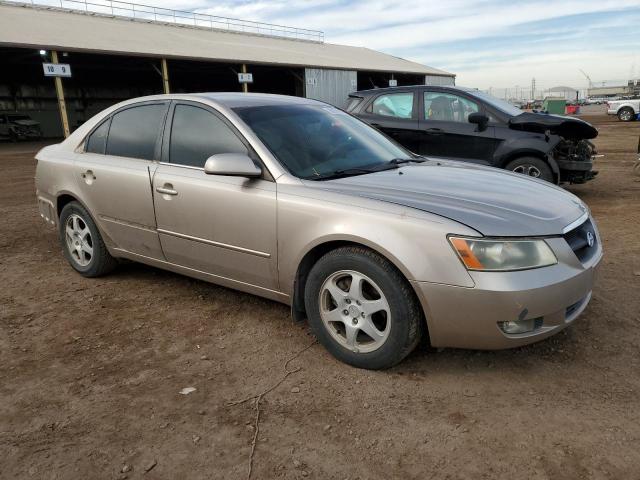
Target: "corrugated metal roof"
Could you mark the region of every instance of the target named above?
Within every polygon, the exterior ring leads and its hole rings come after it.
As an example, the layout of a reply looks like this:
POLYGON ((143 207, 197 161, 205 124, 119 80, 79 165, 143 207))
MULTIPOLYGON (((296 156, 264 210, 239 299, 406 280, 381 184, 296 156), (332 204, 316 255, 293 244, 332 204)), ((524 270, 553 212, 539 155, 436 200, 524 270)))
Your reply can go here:
POLYGON ((236 63, 254 63, 356 70, 367 70, 432 75, 455 76, 450 73, 366 48, 286 39, 242 33, 234 33, 214 30, 125 19, 103 15, 0 4, 0 45, 80 51, 191 59, 224 61, 236 63))

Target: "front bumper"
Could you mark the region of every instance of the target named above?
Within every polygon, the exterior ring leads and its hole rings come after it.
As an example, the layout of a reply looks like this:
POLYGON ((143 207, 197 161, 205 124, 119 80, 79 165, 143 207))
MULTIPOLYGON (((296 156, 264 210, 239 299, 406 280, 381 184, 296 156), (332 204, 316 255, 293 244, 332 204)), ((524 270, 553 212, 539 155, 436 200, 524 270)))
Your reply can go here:
POLYGON ((414 287, 419 296, 425 311, 431 343, 435 347, 447 347, 481 349, 501 349, 515 347, 535 342, 551 336, 570 325, 584 310, 591 298, 597 267, 602 257, 599 237, 597 251, 586 264, 581 263, 563 237, 546 239, 558 258, 558 264, 538 269, 510 272, 469 272, 476 286, 471 288, 423 282, 414 282, 414 287), (498 327, 498 322, 510 321, 520 319, 541 319, 540 326, 531 332, 520 334, 506 334, 498 327))

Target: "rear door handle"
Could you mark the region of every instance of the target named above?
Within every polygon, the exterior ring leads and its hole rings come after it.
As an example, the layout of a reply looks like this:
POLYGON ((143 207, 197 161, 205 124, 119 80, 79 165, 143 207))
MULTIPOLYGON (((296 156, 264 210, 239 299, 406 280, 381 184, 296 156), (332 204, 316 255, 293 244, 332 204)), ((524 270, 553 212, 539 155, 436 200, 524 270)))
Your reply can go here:
POLYGON ((164 187, 157 187, 156 190, 157 192, 162 194, 165 195, 169 195, 173 196, 178 195, 178 192, 172 188, 172 185, 167 184, 166 183, 164 187))

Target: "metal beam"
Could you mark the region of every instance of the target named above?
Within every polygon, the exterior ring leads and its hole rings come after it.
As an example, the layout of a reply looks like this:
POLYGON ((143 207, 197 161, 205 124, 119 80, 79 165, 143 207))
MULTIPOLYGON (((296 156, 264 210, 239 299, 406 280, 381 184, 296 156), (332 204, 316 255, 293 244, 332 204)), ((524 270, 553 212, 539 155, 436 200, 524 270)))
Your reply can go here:
MULTIPOLYGON (((54 77, 54 81, 62 124, 63 128, 63 133, 65 138, 69 136, 70 132, 67 112, 63 89, 62 80, 60 77, 54 77)), ((57 51, 51 51, 52 63, 57 64, 58 62, 58 58, 57 51)))
MULTIPOLYGON (((247 83, 243 83, 242 85, 242 89, 244 93, 248 93, 248 85, 247 83)), ((248 73, 246 64, 242 64, 241 68, 241 72, 244 73, 248 73)))
POLYGON ((161 65, 163 84, 163 90, 165 94, 170 94, 170 90, 168 68, 167 62, 165 58, 161 58, 161 65))

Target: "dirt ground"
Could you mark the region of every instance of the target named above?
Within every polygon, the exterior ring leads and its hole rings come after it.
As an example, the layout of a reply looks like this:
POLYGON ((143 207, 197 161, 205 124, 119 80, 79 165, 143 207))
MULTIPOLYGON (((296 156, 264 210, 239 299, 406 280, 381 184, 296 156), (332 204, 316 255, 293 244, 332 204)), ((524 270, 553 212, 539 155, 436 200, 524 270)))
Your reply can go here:
MULTIPOLYGON (((141 265, 125 264, 107 278, 83 279, 66 264, 55 235, 39 218, 34 200, 34 154, 37 144, 4 144, 0 146, 0 170, 4 179, 0 200, 0 479, 79 479, 246 479, 256 411, 251 401, 231 407, 228 403, 263 391, 282 378, 286 361, 313 341, 306 325, 293 324, 284 305, 141 265), (178 393, 187 386, 197 389, 188 395, 178 393)), ((640 178, 632 174, 640 122, 624 124, 603 115, 585 116, 601 130, 596 144, 606 156, 598 161, 599 178, 588 184, 569 187, 592 208, 604 240, 605 255, 591 305, 573 326, 549 340, 526 348, 496 352, 420 349, 393 370, 379 372, 360 371, 337 362, 316 343, 288 364, 293 373, 262 399, 252 478, 377 479, 640 479, 640 178)))

